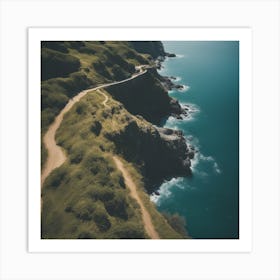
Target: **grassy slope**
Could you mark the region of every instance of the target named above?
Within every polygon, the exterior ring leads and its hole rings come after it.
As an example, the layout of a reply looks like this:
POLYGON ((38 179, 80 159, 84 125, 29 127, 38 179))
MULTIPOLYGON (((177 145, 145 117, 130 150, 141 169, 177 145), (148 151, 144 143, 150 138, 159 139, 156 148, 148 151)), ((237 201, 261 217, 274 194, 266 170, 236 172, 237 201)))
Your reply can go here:
MULTIPOLYGON (((77 238, 83 236, 94 238, 131 238, 135 237, 142 238, 148 238, 144 231, 138 205, 130 198, 128 190, 124 187, 122 177, 112 161, 112 156, 115 152, 115 146, 103 135, 122 129, 133 116, 123 108, 121 104, 110 97, 108 104, 111 108, 106 110, 102 104, 104 97, 99 93, 94 91, 86 96, 67 113, 62 124, 57 133, 57 141, 66 151, 69 156, 68 161, 49 176, 45 183, 43 194, 43 225, 42 230, 44 238, 77 238), (95 216, 96 211, 105 218, 100 222, 95 216), (102 130, 96 129, 98 122, 102 124, 102 130), (110 206, 115 210, 110 213, 110 206)), ((141 176, 135 166, 126 162, 125 164, 139 188, 139 193, 151 215, 155 227, 161 238, 183 238, 173 230, 151 202, 144 190, 141 176)), ((138 126, 150 126, 150 124, 141 119, 137 119, 138 126)))
MULTIPOLYGON (((43 80, 41 84, 41 98, 42 102, 41 125, 41 132, 43 136, 49 125, 53 122, 55 117, 66 104, 72 96, 76 95, 79 91, 105 83, 116 80, 120 80, 134 72, 134 65, 149 64, 148 55, 141 55, 129 47, 129 44, 125 42, 106 42, 105 44, 101 42, 63 42, 55 44, 46 42, 42 44, 42 57, 50 53, 54 54, 59 58, 52 63, 52 67, 46 67, 50 64, 46 64, 42 58, 42 72, 45 72, 44 77, 54 77, 52 79, 43 80), (67 71, 63 77, 60 71, 60 76, 55 77, 58 73, 55 69, 55 65, 62 67, 60 62, 68 56, 80 60, 80 68, 75 72, 69 73, 67 71)), ((43 167, 47 157, 47 153, 42 146, 41 164, 43 167)))
MULTIPOLYGON (((136 202, 131 199, 124 185, 122 176, 113 163, 112 155, 115 151, 114 145, 104 137, 104 133, 120 130, 133 116, 125 110, 121 104, 111 98, 107 105, 113 106, 111 110, 105 109, 101 103, 104 97, 96 92, 92 92, 85 97, 66 114, 57 135, 57 141, 66 151, 68 155, 68 160, 48 177, 43 190, 42 229, 42 238, 148 238, 142 225, 140 211, 136 202)), ((115 80, 119 80, 129 75, 133 72, 129 64, 136 65, 152 63, 149 55, 145 54, 140 55, 131 48, 129 43, 123 42, 72 42, 57 43, 59 44, 44 44, 45 48, 52 48, 51 53, 56 52, 71 56, 81 61, 78 71, 66 74, 61 77, 55 77, 58 73, 44 73, 55 78, 42 81, 42 136, 59 112, 73 95, 84 89, 115 80), (117 69, 114 65, 118 65, 117 69)), ((173 230, 151 202, 144 189, 141 175, 136 166, 124 162, 139 187, 140 195, 151 215, 154 224, 161 238, 182 238, 182 236, 173 230)), ((42 167, 47 157, 47 151, 42 144, 42 167)), ((152 125, 142 120, 137 121, 139 125, 147 126, 152 125)), ((64 70, 62 65, 60 71, 64 70)))

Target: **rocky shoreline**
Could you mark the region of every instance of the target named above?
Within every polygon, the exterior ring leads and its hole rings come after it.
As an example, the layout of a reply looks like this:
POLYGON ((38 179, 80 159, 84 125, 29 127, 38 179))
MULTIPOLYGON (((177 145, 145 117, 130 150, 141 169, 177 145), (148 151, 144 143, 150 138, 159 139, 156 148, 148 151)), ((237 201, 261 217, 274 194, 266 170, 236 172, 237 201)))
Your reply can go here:
MULTIPOLYGON (((180 158, 181 164, 181 168, 187 170, 185 176, 192 176, 191 167, 191 160, 195 157, 196 150, 194 146, 190 145, 184 136, 181 130, 176 130, 168 128, 160 127, 154 126, 163 140, 175 144, 176 148, 173 150, 178 150, 184 155, 180 158)), ((183 105, 178 102, 179 101, 171 97, 171 106, 173 110, 170 115, 171 116, 177 119, 182 119, 189 116, 191 108, 187 105, 183 105)), ((186 87, 183 85, 173 83, 178 79, 173 76, 162 76, 158 73, 158 78, 161 82, 165 89, 168 91, 175 89, 176 90, 182 90, 186 87)), ((164 61, 166 57, 172 57, 170 58, 176 57, 176 54, 166 53, 165 52, 165 56, 160 56, 155 60, 156 68, 160 70, 164 61)), ((153 188, 153 194, 160 195, 157 188, 153 188)))
MULTIPOLYGON (((189 116, 189 109, 188 105, 180 105, 178 101, 176 99, 172 98, 171 97, 171 102, 172 112, 170 112, 171 116, 178 119, 182 119, 189 116)), ((185 89, 184 85, 174 83, 177 79, 176 77, 172 76, 163 76, 157 73, 157 77, 161 82, 164 88, 168 91, 175 89, 176 90, 181 91, 185 89)), ((172 57, 170 58, 178 57, 173 53, 169 53, 165 52, 165 56, 160 56, 156 59, 155 60, 156 69, 160 70, 162 68, 162 64, 166 58, 167 57, 172 57)))
MULTIPOLYGON (((105 136, 114 143, 116 147, 117 153, 122 154, 127 161, 136 163, 139 167, 141 173, 145 179, 145 187, 149 194, 154 193, 164 181, 174 177, 192 175, 191 166, 191 161, 194 157, 195 151, 187 141, 183 134, 180 130, 165 128, 161 126, 165 118, 172 117, 178 119, 182 119, 188 117, 191 111, 188 105, 181 105, 176 99, 169 96, 167 85, 171 88, 176 77, 162 77, 157 71, 157 67, 146 67, 146 73, 128 82, 107 87, 107 91, 117 100, 122 103, 128 112, 142 120, 147 120, 150 124, 140 125, 133 119, 127 121, 123 128, 105 136)), ((159 57, 156 61, 164 62, 164 57, 159 57)))
MULTIPOLYGON (((169 91, 174 89, 178 90, 182 90, 184 89, 184 85, 179 84, 175 84, 174 82, 177 78, 173 76, 161 76, 160 74, 160 79, 164 87, 169 91)), ((159 70, 162 68, 162 62, 167 58, 165 57, 173 58, 177 57, 176 54, 172 53, 169 53, 165 52, 165 56, 159 56, 155 61, 156 68, 159 70)))

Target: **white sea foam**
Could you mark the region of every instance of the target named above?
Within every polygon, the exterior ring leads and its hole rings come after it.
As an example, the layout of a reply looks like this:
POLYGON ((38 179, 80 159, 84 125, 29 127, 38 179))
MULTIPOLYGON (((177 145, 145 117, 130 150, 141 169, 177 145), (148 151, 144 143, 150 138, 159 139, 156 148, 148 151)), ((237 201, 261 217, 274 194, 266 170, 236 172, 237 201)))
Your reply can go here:
POLYGON ((183 189, 181 182, 182 182, 184 178, 183 177, 180 177, 176 178, 172 178, 171 180, 167 181, 164 182, 160 187, 158 191, 159 194, 152 193, 154 194, 150 195, 150 200, 157 204, 158 205, 160 205, 161 200, 164 200, 170 197, 172 193, 171 190, 171 188, 178 188, 183 189))
POLYGON ((176 77, 174 78, 176 79, 172 79, 173 81, 177 82, 181 81, 182 77, 178 76, 176 77))
POLYGON ((197 105, 189 103, 181 103, 181 106, 186 109, 188 110, 186 110, 188 114, 187 116, 182 116, 183 118, 183 120, 187 121, 194 120, 195 115, 200 112, 200 108, 197 105))
POLYGON ((174 58, 182 58, 186 56, 183 54, 176 54, 176 57, 174 58))
POLYGON ((215 162, 214 161, 214 166, 213 167, 216 173, 220 174, 221 172, 221 171, 217 163, 215 162))
POLYGON ((202 154, 200 154, 200 159, 204 161, 214 161, 214 158, 211 156, 205 156, 202 154))
POLYGON ((192 172, 195 172, 196 170, 196 166, 198 165, 199 161, 199 152, 196 152, 194 155, 194 157, 191 161, 191 168, 192 172))
POLYGON ((182 89, 178 89, 179 92, 187 92, 190 88, 191 87, 187 85, 183 85, 183 88, 182 89))
POLYGON ((168 117, 168 118, 166 122, 165 127, 173 129, 179 129, 177 123, 178 125, 178 119, 172 116, 168 117))
POLYGON ((203 162, 209 162, 212 166, 213 171, 218 174, 219 174, 222 172, 218 164, 214 158, 215 157, 210 156, 206 156, 199 152, 196 152, 194 158, 192 161, 192 166, 191 168, 193 172, 203 176, 208 175, 205 171, 199 170, 198 171, 198 167, 197 169, 199 162, 205 161, 203 162))

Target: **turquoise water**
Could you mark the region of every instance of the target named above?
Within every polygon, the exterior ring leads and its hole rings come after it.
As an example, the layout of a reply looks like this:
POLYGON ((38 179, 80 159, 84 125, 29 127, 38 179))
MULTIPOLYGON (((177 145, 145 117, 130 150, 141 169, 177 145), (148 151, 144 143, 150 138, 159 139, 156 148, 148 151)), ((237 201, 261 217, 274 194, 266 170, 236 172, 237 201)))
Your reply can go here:
POLYGON ((171 91, 169 94, 183 104, 189 104, 191 108, 190 117, 183 120, 178 120, 171 117, 164 123, 165 127, 181 129, 188 140, 198 151, 192 163, 193 178, 176 178, 162 184, 159 191, 160 196, 153 195, 151 199, 155 201, 159 210, 174 213, 178 213, 186 218, 188 232, 194 238, 239 238, 239 232, 239 43, 235 41, 200 41, 198 42, 164 42, 165 51, 179 55, 175 58, 168 58, 163 64, 164 68, 159 72, 163 75, 178 77, 176 83, 186 85, 185 91, 171 91))

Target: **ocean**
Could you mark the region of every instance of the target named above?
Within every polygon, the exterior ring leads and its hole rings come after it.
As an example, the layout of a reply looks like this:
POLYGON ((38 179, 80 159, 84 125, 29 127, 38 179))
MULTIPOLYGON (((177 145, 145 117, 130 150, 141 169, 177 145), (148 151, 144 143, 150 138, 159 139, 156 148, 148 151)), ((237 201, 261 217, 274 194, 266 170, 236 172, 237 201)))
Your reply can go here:
POLYGON ((171 117, 163 123, 164 127, 182 130, 188 142, 198 150, 192 163, 193 176, 188 178, 182 177, 174 178, 163 183, 159 188, 159 195, 152 194, 151 200, 155 202, 159 211, 173 214, 177 213, 185 218, 189 235, 195 239, 231 239, 239 237, 239 41, 168 41, 163 43, 165 51, 176 54, 176 58, 167 58, 163 63, 163 68, 158 72, 162 75, 176 77, 175 83, 181 84, 185 86, 181 91, 173 90, 169 92, 170 96, 176 98, 180 103, 189 105, 189 116, 180 121, 171 117))

